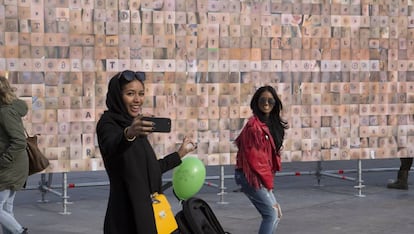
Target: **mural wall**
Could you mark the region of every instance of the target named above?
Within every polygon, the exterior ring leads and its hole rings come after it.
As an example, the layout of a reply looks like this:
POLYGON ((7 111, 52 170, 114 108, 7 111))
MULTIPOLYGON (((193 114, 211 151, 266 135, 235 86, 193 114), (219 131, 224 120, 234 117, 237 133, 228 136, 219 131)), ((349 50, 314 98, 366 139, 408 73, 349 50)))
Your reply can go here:
POLYGON ((25 125, 30 134, 40 134, 40 145, 52 164, 48 171, 52 172, 104 170, 96 141, 95 126, 102 112, 106 109, 105 100, 108 80, 119 71, 129 69, 147 72, 145 112, 173 119, 172 133, 168 134, 152 134, 151 140, 159 157, 175 150, 184 135, 191 135, 199 144, 196 155, 208 165, 226 165, 235 163, 236 150, 233 141, 251 114, 249 103, 252 95, 258 87, 267 84, 276 87, 284 105, 283 117, 289 122, 282 158, 284 162, 299 161, 342 160, 414 156, 414 0, 174 0, 0 0, 0 71, 7 75, 20 97, 27 101, 32 111, 25 118, 25 125))

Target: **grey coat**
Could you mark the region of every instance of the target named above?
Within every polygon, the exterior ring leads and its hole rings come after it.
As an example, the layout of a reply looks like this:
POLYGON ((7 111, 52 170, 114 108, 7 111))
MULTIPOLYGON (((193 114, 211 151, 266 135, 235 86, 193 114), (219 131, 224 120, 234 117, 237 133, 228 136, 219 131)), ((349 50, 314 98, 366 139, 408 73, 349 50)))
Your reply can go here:
POLYGON ((27 104, 22 100, 16 98, 11 105, 4 105, 0 106, 0 191, 8 189, 13 190, 18 190, 22 189, 27 179, 29 167, 26 149, 26 138, 22 118, 27 114, 28 110, 27 104))

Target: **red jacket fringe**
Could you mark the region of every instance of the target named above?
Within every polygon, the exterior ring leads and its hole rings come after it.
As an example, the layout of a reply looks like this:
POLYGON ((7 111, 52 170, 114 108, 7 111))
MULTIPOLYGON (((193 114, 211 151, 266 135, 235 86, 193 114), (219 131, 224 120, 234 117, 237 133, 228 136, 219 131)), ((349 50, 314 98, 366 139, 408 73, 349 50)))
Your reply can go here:
POLYGON ((276 172, 281 170, 281 163, 280 152, 278 152, 269 129, 266 124, 262 122, 255 116, 250 118, 238 137, 237 137, 235 142, 238 148, 236 167, 238 169, 242 169, 249 184, 256 189, 260 188, 262 185, 268 189, 274 189, 274 176, 276 172))

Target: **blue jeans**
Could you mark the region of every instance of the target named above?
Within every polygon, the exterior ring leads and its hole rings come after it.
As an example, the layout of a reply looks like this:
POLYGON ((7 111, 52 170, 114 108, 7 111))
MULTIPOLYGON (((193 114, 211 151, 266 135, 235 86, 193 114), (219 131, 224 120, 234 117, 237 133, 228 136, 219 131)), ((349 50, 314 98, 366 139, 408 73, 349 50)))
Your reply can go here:
POLYGON ((264 187, 256 189, 249 185, 245 176, 242 171, 236 170, 235 173, 235 180, 237 184, 241 186, 242 191, 249 199, 256 208, 261 215, 262 216, 262 220, 258 234, 274 234, 280 219, 279 216, 278 210, 274 207, 277 203, 276 199, 272 191, 270 191, 264 187))
POLYGON ((7 190, 2 190, 4 191, 0 191, 0 223, 2 227, 3 234, 18 234, 23 232, 23 227, 18 223, 14 217, 13 208, 13 204, 16 193, 15 191, 7 190))

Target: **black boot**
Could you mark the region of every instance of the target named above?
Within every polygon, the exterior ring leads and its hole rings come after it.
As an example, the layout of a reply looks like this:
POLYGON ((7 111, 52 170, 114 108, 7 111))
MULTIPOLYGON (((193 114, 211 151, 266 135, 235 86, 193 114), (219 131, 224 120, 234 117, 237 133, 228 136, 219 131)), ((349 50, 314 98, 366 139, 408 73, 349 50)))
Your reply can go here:
POLYGON ((408 190, 408 170, 399 170, 398 173, 397 181, 393 182, 394 183, 389 183, 387 184, 387 188, 393 189, 397 189, 408 190))

